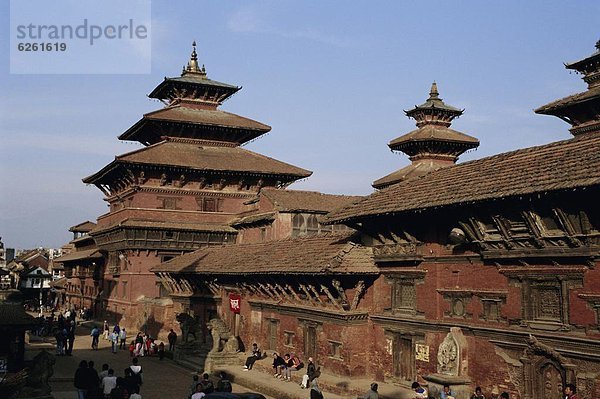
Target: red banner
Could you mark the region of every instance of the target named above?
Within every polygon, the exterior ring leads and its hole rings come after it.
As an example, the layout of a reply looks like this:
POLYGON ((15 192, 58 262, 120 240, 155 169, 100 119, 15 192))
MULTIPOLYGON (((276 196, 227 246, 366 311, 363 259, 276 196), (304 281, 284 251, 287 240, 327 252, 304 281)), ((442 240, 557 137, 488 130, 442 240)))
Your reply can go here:
POLYGON ((234 313, 239 314, 241 309, 241 295, 232 293, 229 294, 229 298, 230 310, 234 313))

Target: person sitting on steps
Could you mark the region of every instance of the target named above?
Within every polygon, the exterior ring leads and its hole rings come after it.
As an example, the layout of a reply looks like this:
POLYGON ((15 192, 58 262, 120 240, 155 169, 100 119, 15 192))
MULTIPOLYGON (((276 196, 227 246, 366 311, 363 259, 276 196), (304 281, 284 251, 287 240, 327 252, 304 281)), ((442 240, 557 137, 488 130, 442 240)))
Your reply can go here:
POLYGON ((244 368, 245 371, 252 369, 254 363, 262 358, 262 354, 259 348, 258 347, 257 343, 253 343, 252 348, 252 352, 251 354, 246 360, 244 368))

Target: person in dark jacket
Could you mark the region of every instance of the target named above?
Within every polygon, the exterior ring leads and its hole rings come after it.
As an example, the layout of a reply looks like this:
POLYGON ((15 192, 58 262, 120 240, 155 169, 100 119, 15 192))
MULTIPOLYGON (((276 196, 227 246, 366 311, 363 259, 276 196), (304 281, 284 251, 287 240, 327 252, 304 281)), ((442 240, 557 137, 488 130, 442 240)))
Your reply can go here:
POLYGON ((310 395, 310 399, 324 399, 324 397, 318 385, 317 379, 314 379, 311 384, 310 395))
POLYGON ((220 378, 217 384, 216 392, 226 392, 231 393, 232 391, 232 386, 225 372, 221 371, 219 375, 220 378))
POLYGON ((278 378, 282 378, 283 369, 285 366, 285 361, 277 352, 273 352, 273 362, 272 366, 274 371, 274 376, 278 378))
POLYGON ((252 352, 251 354, 246 360, 244 368, 246 370, 248 370, 252 369, 253 365, 256 361, 261 359, 262 355, 262 354, 256 343, 253 343, 252 348, 252 352))
POLYGON ((78 395, 78 399, 86 399, 87 394, 90 384, 90 374, 88 368, 88 363, 84 360, 82 360, 79 365, 75 373, 74 378, 74 385, 77 390, 78 395))
POLYGON ((312 357, 308 358, 307 370, 305 375, 303 376, 302 383, 300 384, 303 389, 308 388, 310 383, 313 379, 318 378, 320 375, 320 366, 318 369, 315 365, 314 361, 312 357))

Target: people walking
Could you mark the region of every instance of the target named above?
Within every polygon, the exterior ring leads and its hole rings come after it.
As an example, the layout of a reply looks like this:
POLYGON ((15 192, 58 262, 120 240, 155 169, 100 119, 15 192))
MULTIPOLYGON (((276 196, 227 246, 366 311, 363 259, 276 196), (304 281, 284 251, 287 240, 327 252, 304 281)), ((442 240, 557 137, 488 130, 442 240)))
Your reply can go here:
POLYGON ((90 334, 92 338, 92 343, 91 345, 93 350, 98 350, 98 347, 100 332, 99 328, 96 326, 94 326, 90 334))
POLYGON ((324 399, 323 393, 321 391, 318 385, 318 380, 314 379, 311 383, 310 395, 310 399, 324 399))
POLYGON ((66 354, 69 356, 72 356, 72 351, 74 343, 75 337, 75 331, 76 327, 75 322, 76 321, 72 320, 67 330, 67 338, 68 346, 66 350, 66 354))
POLYGON ((105 340, 108 340, 109 338, 110 330, 108 322, 105 319, 103 326, 103 335, 105 340))
POLYGON ((177 340, 177 334, 173 331, 175 330, 171 329, 169 335, 168 333, 169 351, 173 351, 175 349, 175 345, 177 340))
POLYGON ((119 334, 114 331, 112 332, 111 332, 109 337, 111 344, 111 349, 113 354, 115 354, 117 353, 118 345, 118 339, 119 341, 118 335, 119 334))
POLYGON ((163 359, 165 355, 165 346, 163 342, 161 341, 158 346, 158 350, 159 360, 163 360, 163 359))
POLYGON ((113 389, 116 388, 117 384, 117 378, 114 374, 114 370, 113 369, 109 369, 106 376, 102 379, 102 384, 101 384, 103 392, 104 397, 106 398, 110 398, 110 394, 113 389))
POLYGON ((79 364, 79 366, 76 371, 74 377, 74 385, 77 391, 78 395, 78 399, 87 399, 87 394, 91 384, 90 374, 88 370, 88 363, 83 359, 79 364))
POLYGON ((565 399, 578 399, 578 397, 576 393, 577 391, 576 386, 573 384, 566 384, 564 390, 565 395, 565 399))
POLYGON ((126 347, 126 342, 127 336, 126 329, 124 328, 122 328, 119 333, 119 349, 125 349, 126 347))

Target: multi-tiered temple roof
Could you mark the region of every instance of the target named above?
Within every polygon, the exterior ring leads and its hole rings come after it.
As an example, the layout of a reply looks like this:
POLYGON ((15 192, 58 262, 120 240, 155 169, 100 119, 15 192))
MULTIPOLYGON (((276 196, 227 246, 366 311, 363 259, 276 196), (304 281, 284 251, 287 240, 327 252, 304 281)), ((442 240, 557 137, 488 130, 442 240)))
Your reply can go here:
POLYGON ((460 154, 479 145, 479 141, 475 138, 449 128, 453 120, 461 115, 465 111, 445 104, 440 97, 435 81, 431 88, 429 97, 426 102, 404 113, 409 117, 415 119, 418 129, 392 140, 388 145, 392 151, 401 151, 409 156, 412 164, 375 181, 373 187, 381 189, 404 180, 411 179, 456 162, 460 154))
POLYGON ((162 109, 148 113, 118 138, 122 140, 138 141, 147 147, 120 156, 96 173, 84 179, 85 183, 95 184, 109 196, 131 185, 142 184, 151 176, 163 172, 176 178, 185 175, 187 181, 202 174, 208 180, 221 181, 234 175, 251 177, 244 184, 257 187, 268 186, 283 187, 298 179, 310 176, 312 172, 241 148, 241 145, 270 131, 271 127, 260 122, 218 109, 221 104, 238 91, 240 87, 208 79, 205 67, 199 65, 194 41, 192 54, 180 77, 166 78, 148 96, 162 101, 167 105, 162 109))
POLYGON ((583 75, 582 79, 588 84, 588 90, 584 92, 578 93, 558 100, 545 105, 535 110, 536 113, 556 116, 572 125, 570 132, 574 135, 579 135, 585 133, 600 133, 600 119, 597 117, 600 112, 600 40, 596 44, 596 51, 591 55, 579 61, 567 64, 565 64, 565 67, 583 75))
POLYGON ((162 140, 162 136, 180 137, 229 142, 239 145, 254 139, 271 130, 270 126, 241 116, 219 110, 221 104, 242 88, 240 87, 208 79, 205 67, 199 67, 194 41, 191 57, 188 63, 184 68, 180 77, 166 78, 149 94, 150 98, 158 99, 168 105, 163 109, 145 114, 143 118, 122 134, 118 139, 138 141, 146 145, 154 144, 162 140))

